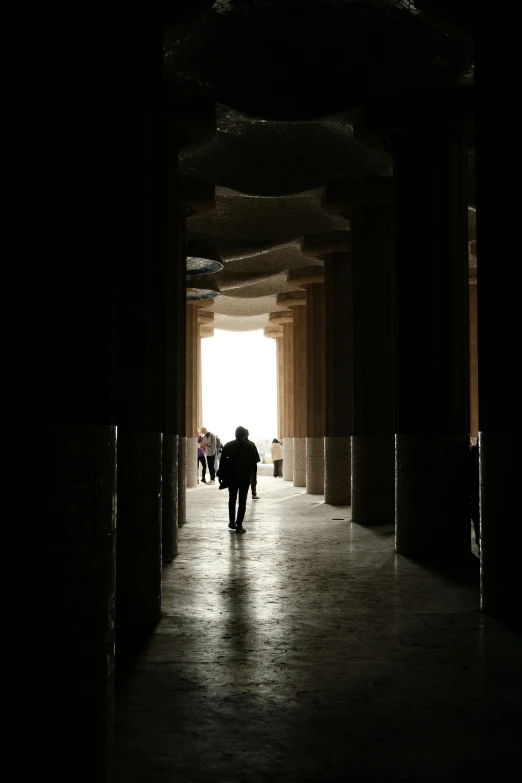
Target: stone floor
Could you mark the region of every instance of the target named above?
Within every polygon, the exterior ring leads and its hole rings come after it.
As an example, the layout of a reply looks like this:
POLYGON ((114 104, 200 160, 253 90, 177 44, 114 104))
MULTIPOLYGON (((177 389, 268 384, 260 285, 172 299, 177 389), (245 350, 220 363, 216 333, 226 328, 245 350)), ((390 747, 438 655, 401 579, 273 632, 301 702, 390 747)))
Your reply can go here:
POLYGON ((230 783, 268 781, 459 781, 511 779, 521 762, 522 639, 478 613, 478 568, 456 575, 444 575, 395 555, 392 528, 366 529, 350 524, 350 509, 331 507, 282 480, 259 476, 260 501, 249 501, 243 537, 227 530, 226 493, 203 484, 188 493, 189 522, 179 531, 179 558, 164 571, 164 618, 138 659, 134 672, 120 690, 117 718, 116 783, 230 783))

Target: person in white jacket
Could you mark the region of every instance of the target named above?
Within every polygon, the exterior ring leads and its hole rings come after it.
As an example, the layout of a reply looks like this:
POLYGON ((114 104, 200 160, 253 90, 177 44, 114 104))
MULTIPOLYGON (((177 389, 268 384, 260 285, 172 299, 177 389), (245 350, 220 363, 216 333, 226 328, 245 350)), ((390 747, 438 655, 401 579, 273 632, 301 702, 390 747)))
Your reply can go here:
POLYGON ((274 468, 273 469, 273 477, 283 477, 283 448, 281 443, 275 437, 272 442, 270 450, 272 458, 274 468))

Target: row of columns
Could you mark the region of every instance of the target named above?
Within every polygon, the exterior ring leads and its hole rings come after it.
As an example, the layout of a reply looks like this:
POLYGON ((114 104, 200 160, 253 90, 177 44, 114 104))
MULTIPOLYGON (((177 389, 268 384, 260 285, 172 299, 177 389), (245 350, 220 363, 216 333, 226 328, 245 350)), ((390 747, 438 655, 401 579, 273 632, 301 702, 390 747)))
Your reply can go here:
POLYGON ((351 220, 351 249, 323 240, 306 242, 302 252, 325 264, 289 274, 288 282, 303 290, 279 296, 277 304, 290 309, 270 315, 271 324, 283 323, 281 341, 284 367, 284 441, 284 477, 303 487, 302 469, 296 467, 296 449, 302 457, 306 435, 306 487, 309 494, 324 494, 326 503, 352 506, 352 520, 362 524, 396 523, 396 551, 418 558, 443 559, 459 558, 470 552, 469 487, 468 483, 470 386, 468 343, 470 290, 468 260, 464 133, 438 130, 395 143, 395 180, 366 183, 364 189, 352 187, 348 193, 331 192, 327 208, 342 213, 351 220), (432 160, 418 175, 416 163, 423 144, 433 150, 432 160), (302 417, 302 398, 306 397, 306 417, 302 417), (437 198, 428 198, 434 189, 437 198))

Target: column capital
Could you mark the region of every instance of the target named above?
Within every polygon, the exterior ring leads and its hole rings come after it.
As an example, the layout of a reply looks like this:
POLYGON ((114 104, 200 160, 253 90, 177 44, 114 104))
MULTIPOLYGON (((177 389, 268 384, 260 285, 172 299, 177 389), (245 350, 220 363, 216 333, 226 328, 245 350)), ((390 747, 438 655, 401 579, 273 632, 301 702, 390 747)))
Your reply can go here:
POLYGON ((394 180, 392 176, 371 178, 349 182, 335 181, 326 187, 322 199, 322 207, 325 212, 333 217, 349 219, 351 207, 377 204, 392 203, 395 195, 394 180))
POLYGON ((283 330, 282 326, 275 325, 273 326, 264 327, 264 336, 268 338, 276 340, 283 337, 283 330))
POLYGON ((312 284, 319 283, 324 283, 324 266, 310 266, 289 270, 287 274, 287 281, 289 284, 298 288, 312 284))
POLYGON ((192 177, 182 175, 178 175, 179 193, 179 201, 185 206, 186 214, 188 218, 205 214, 215 208, 215 186, 192 177))
POLYGON ((199 337, 202 339, 212 337, 214 336, 214 331, 215 331, 213 326, 208 326, 199 324, 199 337))
POLYGON ((277 306, 284 310, 295 306, 306 305, 306 291, 301 289, 294 291, 288 291, 277 294, 276 300, 277 306))
POLYGON ((293 319, 293 311, 290 309, 286 310, 283 310, 270 313, 268 318, 270 325, 282 325, 286 323, 292 323, 293 319))
MULTIPOLYGON (((474 92, 472 84, 456 85, 449 90, 433 92, 428 91, 399 99, 395 96, 364 107, 357 116, 354 125, 354 138, 371 146, 382 147, 393 143, 394 138, 406 132, 426 131, 436 133, 444 129, 461 129, 469 132, 469 145, 473 145, 474 107, 474 92)), ((427 155, 431 152, 426 148, 427 155)), ((418 161, 421 166, 423 161, 418 161)))
POLYGON ((340 230, 323 234, 318 234, 306 237, 303 240, 301 251, 303 255, 313 259, 322 260, 325 254, 330 253, 350 251, 351 245, 351 240, 349 231, 345 230, 340 230))
POLYGON ((197 315, 199 325, 203 325, 211 327, 214 320, 215 316, 214 312, 199 308, 198 313, 198 317, 197 315))

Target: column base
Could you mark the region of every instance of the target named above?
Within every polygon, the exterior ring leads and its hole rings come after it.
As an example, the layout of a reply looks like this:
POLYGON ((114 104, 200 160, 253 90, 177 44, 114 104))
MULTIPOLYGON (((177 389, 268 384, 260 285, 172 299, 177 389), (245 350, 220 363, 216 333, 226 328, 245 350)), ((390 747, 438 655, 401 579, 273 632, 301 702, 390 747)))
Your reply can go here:
POLYGON ((39 643, 39 662, 46 671, 38 686, 39 698, 47 700, 46 712, 54 722, 48 738, 46 725, 42 729, 45 740, 44 762, 52 764, 54 780, 67 779, 80 760, 83 766, 77 777, 79 781, 109 781, 113 742, 114 696, 116 517, 116 431, 114 426, 89 426, 53 427, 43 441, 46 445, 46 464, 40 471, 46 480, 39 501, 41 515, 51 527, 47 532, 46 574, 35 602, 43 600, 47 629, 39 643))
POLYGON ((515 629, 520 630, 522 623, 520 604, 520 558, 522 535, 516 490, 520 478, 518 474, 520 463, 519 444, 515 435, 506 433, 479 433, 480 472, 481 562, 481 607, 482 611, 515 629))
POLYGON ((395 435, 395 464, 396 552, 411 558, 426 561, 449 562, 465 558, 471 554, 471 526, 469 502, 469 435, 395 435))
POLYGON ((178 525, 183 525, 186 521, 186 436, 179 436, 178 447, 178 525))
POLYGON ((288 481, 293 481, 293 469, 294 459, 293 438, 285 437, 283 441, 283 452, 284 456, 283 463, 283 480, 288 481))
POLYGON ((119 426, 118 434, 117 492, 118 504, 117 573, 117 627, 139 630, 154 627, 161 615, 161 534, 162 464, 162 435, 158 433, 135 433, 119 426))
POLYGON ((171 562, 177 554, 178 501, 178 435, 164 434, 163 439, 162 465, 162 562, 171 562))
POLYGON ((352 522, 363 525, 372 525, 393 524, 395 519, 395 439, 393 435, 381 437, 352 436, 352 522))
POLYGON ((197 457, 197 450, 198 446, 196 438, 192 437, 186 439, 186 484, 187 488, 197 487, 198 468, 197 457))
POLYGON ((306 487, 306 438, 293 438, 293 482, 295 487, 306 487))
POLYGON ((351 449, 350 436, 340 437, 326 436, 324 440, 324 485, 325 503, 338 506, 349 506, 351 502, 351 449))
POLYGON ((325 466, 324 443, 324 437, 317 437, 313 438, 309 437, 306 440, 307 462, 306 485, 307 493, 312 494, 318 494, 322 495, 324 492, 324 470, 325 466))

